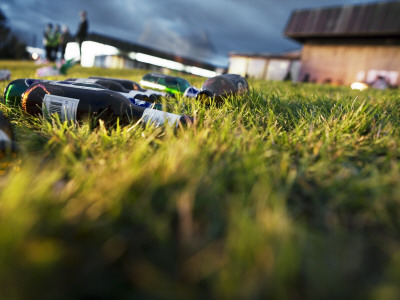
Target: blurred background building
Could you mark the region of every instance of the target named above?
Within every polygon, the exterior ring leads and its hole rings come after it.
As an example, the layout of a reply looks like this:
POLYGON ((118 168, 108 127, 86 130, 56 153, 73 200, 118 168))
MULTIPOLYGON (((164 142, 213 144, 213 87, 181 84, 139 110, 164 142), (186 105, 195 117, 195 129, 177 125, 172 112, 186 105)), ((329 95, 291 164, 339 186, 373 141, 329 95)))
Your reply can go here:
POLYGON ((288 21, 284 32, 285 36, 298 42, 303 46, 301 50, 278 54, 247 53, 233 52, 229 53, 229 65, 228 72, 235 73, 251 78, 255 78, 271 80, 286 80, 334 84, 341 85, 349 85, 355 81, 371 83, 379 77, 384 78, 390 86, 399 86, 400 58, 400 1, 390 1, 358 5, 352 5, 293 11, 288 21))
POLYGON ((289 20, 285 32, 286 36, 303 44, 301 56, 301 67, 299 75, 300 81, 308 81, 322 83, 343 84, 348 85, 355 81, 372 82, 379 76, 384 77, 388 83, 397 87, 399 83, 400 61, 400 1, 392 1, 390 2, 378 2, 369 4, 294 11, 289 20))
POLYGON ((288 53, 278 54, 252 53, 231 52, 229 55, 229 64, 228 73, 235 73, 247 78, 263 79, 270 80, 290 80, 297 81, 300 69, 300 57, 301 51, 286 52, 288 53))

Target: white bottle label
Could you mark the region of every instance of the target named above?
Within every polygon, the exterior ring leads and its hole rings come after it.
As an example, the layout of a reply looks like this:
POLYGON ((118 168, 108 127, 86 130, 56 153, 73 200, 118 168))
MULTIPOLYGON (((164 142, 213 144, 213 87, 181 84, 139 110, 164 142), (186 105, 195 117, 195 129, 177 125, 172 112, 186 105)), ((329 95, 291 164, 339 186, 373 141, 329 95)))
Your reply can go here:
POLYGON ((134 104, 140 106, 151 105, 151 103, 141 100, 134 99, 134 104))
POLYGON ((83 78, 79 78, 77 79, 73 82, 80 83, 96 83, 97 79, 83 78))
POLYGON ((161 111, 154 109, 148 108, 146 109, 145 109, 142 115, 142 119, 145 123, 149 122, 158 126, 164 125, 166 121, 169 125, 176 126, 177 128, 179 120, 182 116, 178 115, 161 111))
POLYGON ((53 95, 46 94, 43 102, 47 113, 51 115, 56 113, 60 116, 60 120, 63 122, 66 120, 76 121, 77 108, 80 100, 78 99, 71 98, 53 95))
POLYGON ((10 139, 6 133, 2 130, 0 128, 0 142, 4 141, 5 142, 9 142, 10 140, 10 139))
MULTIPOLYGON (((136 98, 134 97, 138 95, 138 94, 142 95, 145 93, 133 90, 131 90, 127 95, 128 99, 129 97, 134 98, 136 98)), ((124 94, 126 94, 125 92, 124 94)))
POLYGON ((129 96, 132 97, 134 97, 138 94, 150 96, 151 95, 155 95, 166 96, 166 93, 151 90, 141 91, 132 90, 129 92, 129 96))

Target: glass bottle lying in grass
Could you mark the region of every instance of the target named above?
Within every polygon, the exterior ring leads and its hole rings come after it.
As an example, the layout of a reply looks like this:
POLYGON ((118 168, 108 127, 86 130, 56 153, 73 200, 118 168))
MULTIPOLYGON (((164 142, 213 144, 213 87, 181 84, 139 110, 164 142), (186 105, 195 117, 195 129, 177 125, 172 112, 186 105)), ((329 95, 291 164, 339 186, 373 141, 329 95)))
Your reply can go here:
POLYGON ((12 127, 10 122, 4 115, 0 110, 0 160, 6 157, 7 157, 11 156, 17 152, 17 147, 14 141, 14 137, 12 127))
POLYGON ((146 108, 132 104, 126 97, 114 91, 90 87, 86 87, 50 81, 48 82, 39 82, 32 85, 28 88, 22 96, 22 100, 21 105, 23 110, 30 115, 49 115, 58 114, 61 121, 83 121, 92 117, 101 119, 109 123, 114 124, 119 118, 121 125, 126 125, 132 122, 140 121, 144 123, 150 123, 156 126, 160 126, 167 124, 177 127, 180 124, 192 123, 192 119, 188 116, 169 113, 149 108, 146 108))
POLYGON ((149 73, 145 74, 140 82, 141 86, 145 88, 150 88, 159 90, 169 94, 170 95, 181 95, 191 86, 189 82, 185 79, 180 77, 167 75, 159 73, 149 73))
POLYGON ((5 103, 9 106, 19 106, 21 103, 22 95, 29 87, 31 85, 38 82, 42 82, 45 80, 26 78, 22 78, 24 79, 17 79, 10 82, 6 87, 4 91, 4 99, 5 103))
POLYGON ((140 89, 142 90, 134 90, 125 88, 121 83, 117 81, 112 79, 102 78, 94 78, 69 78, 65 80, 68 81, 79 83, 97 84, 111 90, 119 92, 125 94, 129 98, 133 98, 150 102, 155 102, 160 101, 163 96, 168 96, 168 94, 159 92, 157 91, 140 89))
POLYGON ((122 86, 128 90, 145 91, 147 90, 143 88, 137 83, 137 82, 126 79, 122 79, 109 77, 93 76, 90 76, 89 79, 102 79, 111 80, 117 82, 122 85, 122 86))
POLYGON ((77 83, 82 83, 97 84, 106 88, 114 91, 127 93, 130 91, 124 87, 119 83, 111 80, 103 79, 99 79, 79 78, 69 78, 64 81, 76 82, 77 83))
POLYGON ((10 80, 11 76, 11 72, 9 70, 5 69, 1 69, 0 72, 0 81, 10 80))
POLYGON ((103 84, 104 80, 101 80, 94 82, 90 80, 80 80, 72 81, 68 80, 60 82, 61 83, 71 84, 79 86, 88 87, 93 87, 103 89, 108 89, 119 93, 127 98, 134 104, 140 106, 162 110, 162 105, 159 103, 155 103, 162 100, 160 95, 146 94, 146 92, 131 91, 129 92, 123 92, 117 89, 110 88, 106 87, 111 85, 103 84))
POLYGON ((202 84, 201 91, 197 94, 196 98, 204 103, 204 104, 209 105, 213 100, 217 104, 221 104, 225 101, 224 99, 232 95, 238 94, 242 94, 248 91, 249 89, 247 81, 245 78, 237 74, 223 74, 208 79, 202 84))
MULTIPOLYGON (((49 80, 33 79, 27 78, 22 79, 17 79, 9 83, 9 85, 5 88, 4 93, 4 99, 7 105, 12 106, 21 106, 22 95, 32 84, 40 82, 49 82, 49 80)), ((162 110, 162 104, 146 101, 146 97, 133 96, 127 93, 120 93, 124 96, 130 100, 133 104, 147 108, 152 108, 162 110)), ((59 81, 54 81, 57 82, 86 87, 92 87, 102 89, 106 89, 102 86, 94 83, 86 83, 59 81)))

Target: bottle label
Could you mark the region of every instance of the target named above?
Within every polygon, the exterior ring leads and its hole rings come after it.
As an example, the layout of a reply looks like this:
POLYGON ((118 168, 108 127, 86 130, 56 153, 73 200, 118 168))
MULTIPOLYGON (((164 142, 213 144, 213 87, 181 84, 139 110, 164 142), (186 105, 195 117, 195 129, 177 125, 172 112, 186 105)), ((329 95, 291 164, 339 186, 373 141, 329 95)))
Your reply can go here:
MULTIPOLYGON (((128 99, 134 104, 138 106, 140 106, 148 108, 152 108, 154 105, 154 104, 143 100, 137 99, 130 93, 128 93, 118 92, 122 95, 128 99)), ((137 93, 135 95, 141 95, 143 94, 137 93)))
POLYGON ((80 100, 78 99, 46 94, 43 101, 45 108, 43 111, 44 113, 46 112, 50 115, 57 113, 60 117, 61 122, 64 122, 66 120, 76 121, 77 108, 80 100))
POLYGON ((166 93, 150 90, 143 91, 139 91, 131 90, 128 95, 130 96, 128 97, 134 97, 139 94, 141 95, 145 95, 149 96, 154 95, 166 96, 166 93))
POLYGON ((10 139, 6 133, 2 130, 0 128, 0 142, 9 142, 10 140, 10 139))
POLYGON ((98 79, 83 78, 79 78, 77 79, 73 82, 80 83, 96 83, 98 79))
POLYGON ((183 95, 185 97, 192 98, 196 98, 197 94, 201 91, 200 90, 193 86, 189 87, 185 90, 185 91, 183 95))
POLYGON ((152 104, 148 102, 142 100, 138 100, 133 98, 130 98, 131 102, 136 105, 144 107, 148 107, 147 108, 152 106, 152 104))
POLYGON ((147 123, 148 122, 149 122, 157 126, 160 126, 167 122, 169 125, 176 126, 176 128, 181 117, 182 116, 178 115, 157 110, 155 109, 147 108, 143 111, 142 118, 143 122, 147 123))

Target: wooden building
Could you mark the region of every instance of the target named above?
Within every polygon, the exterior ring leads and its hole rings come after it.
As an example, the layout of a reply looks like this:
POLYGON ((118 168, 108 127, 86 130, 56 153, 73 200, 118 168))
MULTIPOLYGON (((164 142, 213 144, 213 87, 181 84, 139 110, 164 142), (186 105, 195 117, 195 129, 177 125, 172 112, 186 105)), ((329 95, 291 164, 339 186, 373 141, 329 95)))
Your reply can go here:
POLYGON ((301 59, 301 68, 299 76, 301 81, 308 81, 321 83, 328 82, 348 85, 356 81, 371 82, 379 76, 383 76, 393 86, 399 86, 400 58, 400 1, 391 1, 357 5, 305 10, 297 10, 292 13, 285 30, 285 35, 303 44, 301 59))
POLYGON ((238 74, 244 77, 271 80, 296 80, 300 69, 300 51, 287 52, 289 53, 277 54, 249 53, 241 52, 231 52, 229 55, 229 62, 228 73, 233 73, 238 74))

